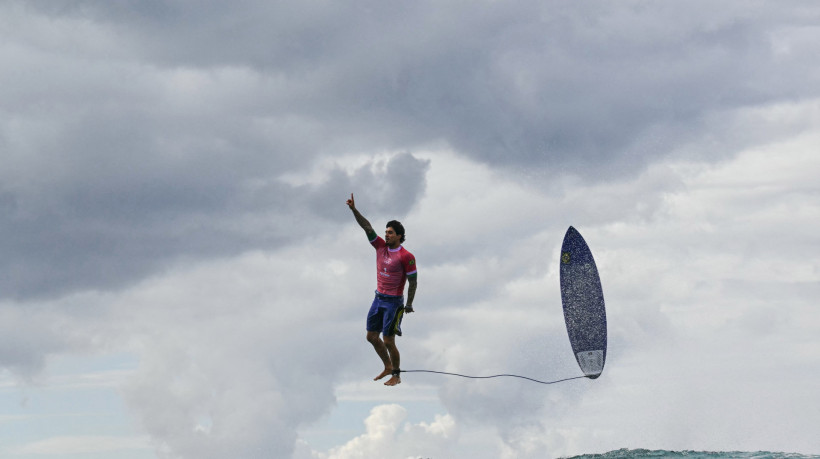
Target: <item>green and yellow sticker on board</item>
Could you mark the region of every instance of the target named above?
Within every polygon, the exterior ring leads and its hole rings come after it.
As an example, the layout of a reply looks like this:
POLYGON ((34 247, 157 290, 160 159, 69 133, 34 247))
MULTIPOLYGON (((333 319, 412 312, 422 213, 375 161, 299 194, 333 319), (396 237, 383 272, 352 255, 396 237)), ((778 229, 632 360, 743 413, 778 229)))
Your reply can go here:
POLYGON ((568 264, 570 261, 570 253, 568 252, 563 252, 561 258, 562 263, 564 264, 568 264))

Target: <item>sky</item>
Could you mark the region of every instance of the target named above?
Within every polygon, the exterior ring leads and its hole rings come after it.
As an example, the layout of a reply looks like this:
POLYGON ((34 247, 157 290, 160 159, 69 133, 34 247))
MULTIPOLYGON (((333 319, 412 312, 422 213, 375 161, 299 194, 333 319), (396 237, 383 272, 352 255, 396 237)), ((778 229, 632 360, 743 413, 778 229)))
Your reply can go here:
POLYGON ((820 453, 820 313, 820 47, 820 4, 808 1, 371 1, 10 1, 0 3, 0 440, 0 457, 12 459, 181 458, 540 458, 604 452, 621 448, 820 453), (595 255, 606 299, 609 343, 603 376, 546 386, 511 378, 476 380, 409 372, 394 389, 372 381, 382 365, 365 338, 364 321, 374 290, 374 253, 344 202, 353 192, 359 210, 379 229, 390 219, 402 220, 420 272, 414 312, 403 321, 402 367, 481 375, 513 373, 547 381, 580 375, 564 329, 558 281, 560 243, 570 224, 581 232, 595 255))

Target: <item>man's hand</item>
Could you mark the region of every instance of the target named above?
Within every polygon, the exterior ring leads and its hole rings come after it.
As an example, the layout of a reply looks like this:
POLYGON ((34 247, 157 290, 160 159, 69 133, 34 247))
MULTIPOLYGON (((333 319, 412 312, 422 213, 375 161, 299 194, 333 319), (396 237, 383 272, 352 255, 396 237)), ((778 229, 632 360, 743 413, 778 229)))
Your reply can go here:
POLYGON ((412 305, 408 305, 406 306, 405 307, 405 313, 410 313, 414 312, 414 309, 412 305))
POLYGON ((362 216, 360 212, 356 209, 355 204, 353 193, 351 193, 350 199, 347 200, 346 203, 351 210, 357 222, 364 230, 370 241, 374 240, 377 236, 371 225, 367 219, 362 216))

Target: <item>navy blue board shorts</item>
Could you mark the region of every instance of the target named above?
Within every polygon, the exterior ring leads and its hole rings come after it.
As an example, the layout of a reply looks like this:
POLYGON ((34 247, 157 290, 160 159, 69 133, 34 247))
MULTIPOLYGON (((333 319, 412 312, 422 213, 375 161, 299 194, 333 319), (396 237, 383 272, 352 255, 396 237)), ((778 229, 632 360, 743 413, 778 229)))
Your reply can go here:
POLYGON ((376 291, 375 296, 367 316, 366 330, 369 332, 381 331, 384 336, 390 336, 394 335, 401 336, 402 334, 400 327, 402 318, 404 311, 404 300, 403 296, 397 296, 385 295, 376 291))

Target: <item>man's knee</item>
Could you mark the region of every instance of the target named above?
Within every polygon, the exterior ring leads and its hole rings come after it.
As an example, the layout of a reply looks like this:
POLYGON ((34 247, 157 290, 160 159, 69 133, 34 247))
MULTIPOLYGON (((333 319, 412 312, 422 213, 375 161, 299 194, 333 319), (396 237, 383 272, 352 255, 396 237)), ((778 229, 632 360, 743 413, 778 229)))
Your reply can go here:
POLYGON ((383 340, 385 344, 386 345, 390 347, 395 347, 395 335, 386 335, 383 340))
POLYGON ((368 331, 366 337, 367 341, 371 343, 371 344, 375 344, 380 341, 381 341, 379 337, 379 332, 378 331, 374 332, 368 331))

